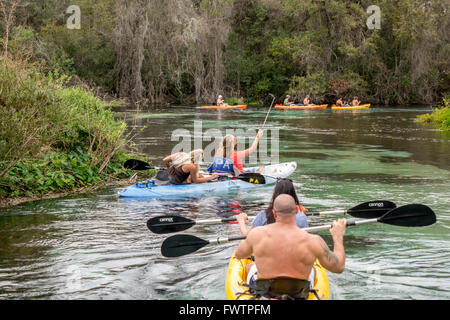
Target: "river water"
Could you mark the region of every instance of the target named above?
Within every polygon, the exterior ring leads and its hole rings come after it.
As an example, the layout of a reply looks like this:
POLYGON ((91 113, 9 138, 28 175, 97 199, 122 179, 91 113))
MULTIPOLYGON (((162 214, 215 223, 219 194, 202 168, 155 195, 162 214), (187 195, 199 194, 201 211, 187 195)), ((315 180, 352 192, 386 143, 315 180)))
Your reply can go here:
MULTIPOLYGON (((292 176, 300 199, 310 211, 346 209, 370 200, 391 200, 399 206, 411 203, 421 203, 429 206, 437 213, 438 221, 434 226, 420 228, 395 227, 378 223, 349 228, 344 239, 347 256, 345 273, 329 275, 331 299, 450 299, 450 140, 436 129, 414 123, 415 117, 430 110, 416 107, 390 108, 373 107, 369 110, 272 111, 267 122, 268 152, 271 157, 277 156, 281 162, 297 161, 299 167, 292 176), (278 155, 270 148, 278 142, 278 155)), ((110 187, 88 195, 79 195, 58 199, 38 201, 0 210, 0 299, 225 299, 225 277, 228 261, 237 243, 207 246, 195 253, 177 258, 165 258, 160 254, 161 242, 170 235, 156 235, 149 232, 145 223, 150 217, 166 214, 178 214, 195 219, 230 215, 241 210, 253 216, 266 206, 274 186, 230 195, 216 195, 188 201, 126 200, 118 197, 119 187, 110 187)), ((214 111, 188 107, 172 107, 138 110, 131 106, 118 109, 116 114, 134 128, 136 146, 154 165, 162 165, 161 158, 169 154, 180 140, 171 138, 180 128, 182 137, 202 124, 200 135, 210 129, 217 129, 224 133, 228 129, 242 129, 241 143, 250 143, 248 138, 264 121, 267 109, 259 109, 214 111)), ((206 239, 240 234, 235 223, 206 226, 196 226, 184 232, 206 239)), ((335 217, 309 217, 310 226, 330 223, 335 217)), ((332 248, 332 241, 327 230, 319 233, 332 248)))

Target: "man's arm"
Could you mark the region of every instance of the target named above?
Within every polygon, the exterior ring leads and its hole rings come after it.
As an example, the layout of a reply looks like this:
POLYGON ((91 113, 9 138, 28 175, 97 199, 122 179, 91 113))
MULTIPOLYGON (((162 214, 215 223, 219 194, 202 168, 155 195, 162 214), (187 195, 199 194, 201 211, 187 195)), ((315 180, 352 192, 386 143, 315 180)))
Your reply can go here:
POLYGON ((324 240, 319 236, 317 236, 318 245, 318 258, 321 265, 331 272, 336 273, 342 273, 345 268, 345 252, 343 242, 343 237, 345 233, 346 225, 346 220, 340 219, 333 223, 333 228, 329 230, 332 235, 334 244, 333 252, 330 250, 324 240))
POLYGON ((248 238, 240 242, 235 254, 235 255, 237 259, 242 259, 250 257, 253 251, 252 247, 248 241, 248 238))

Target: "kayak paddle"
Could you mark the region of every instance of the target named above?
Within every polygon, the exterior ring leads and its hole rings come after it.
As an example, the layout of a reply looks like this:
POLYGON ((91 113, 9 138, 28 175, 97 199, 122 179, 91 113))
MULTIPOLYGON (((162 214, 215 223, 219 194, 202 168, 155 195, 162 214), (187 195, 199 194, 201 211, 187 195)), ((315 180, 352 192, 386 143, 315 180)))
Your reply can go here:
MULTIPOLYGON (((173 233, 186 230, 195 225, 203 225, 224 223, 237 221, 236 217, 204 220, 193 220, 185 217, 173 215, 168 215, 162 216, 151 218, 147 221, 147 226, 152 233, 161 234, 173 233)), ((397 208, 394 202, 383 200, 378 200, 376 201, 366 202, 348 210, 341 210, 318 212, 305 212, 305 216, 313 216, 337 214, 348 214, 354 217, 367 219, 374 218, 378 218, 382 216, 392 209, 397 208)), ((256 216, 249 217, 249 221, 253 221, 256 216)))
POLYGON ((124 167, 125 169, 136 170, 140 171, 153 169, 160 170, 161 170, 161 168, 153 167, 149 164, 143 161, 135 159, 129 159, 124 163, 124 167))
MULTIPOLYGON (((412 227, 420 227, 432 225, 436 222, 436 215, 429 207, 419 204, 410 204, 391 210, 381 217, 372 219, 347 221, 346 227, 378 222, 395 226, 412 227)), ((242 236, 223 238, 218 237, 212 240, 206 240, 190 235, 179 234, 168 238, 162 243, 161 252, 164 257, 178 257, 192 253, 200 249, 209 244, 219 244, 233 241, 244 240, 247 236, 242 236)), ((302 229, 308 232, 313 232, 331 229, 333 224, 302 229)))
POLYGON ((243 173, 238 176, 234 177, 235 178, 249 183, 256 184, 262 184, 260 185, 266 184, 266 180, 264 176, 262 174, 256 173, 243 173))
POLYGON ((265 120, 263 124, 262 129, 264 129, 266 122, 271 111, 273 104, 275 100, 275 96, 274 95, 270 93, 269 96, 273 98, 271 105, 267 114, 265 120))

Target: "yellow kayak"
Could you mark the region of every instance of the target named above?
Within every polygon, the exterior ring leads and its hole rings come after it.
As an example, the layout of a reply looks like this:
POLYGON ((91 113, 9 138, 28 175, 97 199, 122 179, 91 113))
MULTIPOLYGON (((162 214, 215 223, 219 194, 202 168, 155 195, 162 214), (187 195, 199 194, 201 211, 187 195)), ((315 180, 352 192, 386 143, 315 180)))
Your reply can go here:
POLYGON ((346 110, 363 109, 369 109, 371 105, 372 104, 364 104, 366 105, 355 106, 339 107, 335 105, 332 106, 333 111, 334 110, 346 110))
POLYGON ((306 106, 302 105, 297 106, 297 105, 290 106, 276 105, 275 107, 276 109, 295 110, 299 110, 318 109, 325 109, 329 106, 327 104, 325 105, 312 105, 306 106))
POLYGON ((247 107, 247 105, 235 105, 233 106, 202 106, 199 108, 206 109, 246 109, 247 107))
MULTIPOLYGON (((246 265, 253 261, 250 259, 244 259, 240 260, 235 257, 235 253, 233 253, 229 263, 226 278, 226 295, 228 300, 249 300, 254 297, 251 295, 239 295, 237 294, 245 292, 249 289, 243 286, 246 282, 246 265)), ((326 271, 320 264, 318 260, 314 265, 315 273, 314 288, 320 300, 329 300, 329 284, 326 271)), ((307 300, 317 300, 316 294, 312 293, 311 292, 307 300)))

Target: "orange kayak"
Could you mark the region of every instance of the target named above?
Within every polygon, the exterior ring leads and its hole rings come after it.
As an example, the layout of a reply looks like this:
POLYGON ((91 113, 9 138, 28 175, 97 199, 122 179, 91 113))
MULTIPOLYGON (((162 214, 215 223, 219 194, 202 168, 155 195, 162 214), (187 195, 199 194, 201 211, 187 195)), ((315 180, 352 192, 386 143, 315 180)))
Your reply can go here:
POLYGON ((316 109, 325 109, 329 106, 327 104, 325 105, 320 105, 296 106, 297 105, 292 106, 276 105, 275 107, 276 109, 280 109, 291 110, 291 109, 295 110, 299 110, 316 109))
POLYGON ((234 106, 202 106, 199 108, 206 109, 246 109, 247 107, 247 105, 236 105, 234 106))

